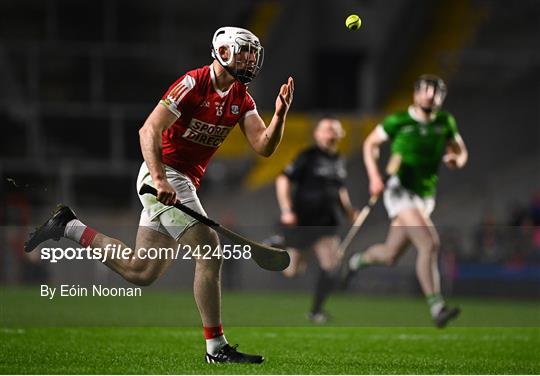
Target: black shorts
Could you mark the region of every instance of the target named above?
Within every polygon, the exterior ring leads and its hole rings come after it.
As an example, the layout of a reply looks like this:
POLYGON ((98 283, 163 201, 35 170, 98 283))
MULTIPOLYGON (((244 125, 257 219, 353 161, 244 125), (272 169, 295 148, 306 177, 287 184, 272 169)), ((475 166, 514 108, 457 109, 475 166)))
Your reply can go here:
POLYGON ((309 226, 305 225, 303 226, 297 225, 299 226, 282 226, 282 231, 286 247, 295 248, 302 251, 307 250, 319 239, 325 236, 335 236, 337 233, 337 227, 333 225, 331 226, 309 226))

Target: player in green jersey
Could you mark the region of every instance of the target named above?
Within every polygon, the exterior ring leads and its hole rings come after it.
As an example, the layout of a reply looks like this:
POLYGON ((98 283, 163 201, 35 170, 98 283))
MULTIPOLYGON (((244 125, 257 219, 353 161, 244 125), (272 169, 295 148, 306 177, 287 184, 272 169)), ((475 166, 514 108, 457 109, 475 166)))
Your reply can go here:
POLYGON ((369 190, 372 195, 383 195, 385 207, 391 220, 391 225, 385 243, 372 245, 365 252, 354 254, 349 261, 349 270, 353 273, 363 267, 371 265, 393 265, 411 243, 417 248, 416 271, 418 279, 429 306, 431 315, 437 327, 444 327, 448 321, 459 315, 459 308, 447 307, 441 295, 439 274, 437 260, 439 245, 439 237, 430 217, 435 205, 436 184, 438 179, 438 170, 441 160, 451 169, 461 168, 467 163, 468 154, 464 143, 458 131, 454 117, 450 113, 440 110, 446 94, 446 85, 439 77, 431 75, 421 75, 415 83, 413 96, 414 102, 406 111, 391 114, 368 135, 363 146, 363 156, 369 179, 369 190), (377 165, 380 144, 391 141, 391 153, 401 155, 401 164, 397 174, 390 177, 385 186, 377 165))

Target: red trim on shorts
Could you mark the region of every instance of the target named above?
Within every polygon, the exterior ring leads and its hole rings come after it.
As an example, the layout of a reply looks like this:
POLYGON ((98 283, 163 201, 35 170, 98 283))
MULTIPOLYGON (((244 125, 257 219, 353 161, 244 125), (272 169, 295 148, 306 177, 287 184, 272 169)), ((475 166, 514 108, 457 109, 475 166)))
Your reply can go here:
POLYGON ((86 227, 81 237, 79 242, 82 246, 86 247, 91 246, 92 243, 97 234, 97 231, 89 227, 86 227))
POLYGON ((206 340, 211 339, 223 336, 223 328, 221 324, 219 326, 215 327, 203 327, 204 331, 204 336, 206 340))

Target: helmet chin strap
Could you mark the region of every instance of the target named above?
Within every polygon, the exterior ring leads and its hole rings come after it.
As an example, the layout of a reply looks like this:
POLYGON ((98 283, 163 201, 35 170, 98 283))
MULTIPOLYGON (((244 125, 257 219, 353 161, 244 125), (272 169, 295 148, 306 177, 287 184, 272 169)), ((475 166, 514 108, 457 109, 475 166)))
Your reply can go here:
POLYGON ((245 85, 249 84, 252 80, 254 78, 247 75, 239 75, 237 71, 225 65, 220 62, 220 63, 225 70, 237 81, 244 85, 245 85))
POLYGON ((238 80, 238 78, 237 78, 235 73, 233 69, 232 69, 227 65, 221 64, 224 69, 233 77, 236 79, 234 80, 238 80))
POLYGON ((248 82, 244 82, 235 72, 236 71, 230 68, 231 67, 224 65, 218 58, 218 61, 223 68, 237 81, 245 85, 248 82))

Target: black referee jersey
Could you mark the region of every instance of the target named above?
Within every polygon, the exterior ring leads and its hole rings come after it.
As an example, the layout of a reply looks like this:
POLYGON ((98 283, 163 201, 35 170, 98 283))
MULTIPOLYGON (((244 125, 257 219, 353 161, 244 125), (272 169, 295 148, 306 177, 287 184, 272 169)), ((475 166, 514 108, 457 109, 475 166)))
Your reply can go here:
POLYGON ((300 153, 296 159, 284 169, 284 173, 293 184, 292 199, 292 209, 296 213, 299 226, 337 226, 342 210, 339 195, 340 188, 344 186, 347 173, 344 159, 337 153, 332 154, 322 150, 317 146, 313 146, 300 153))

